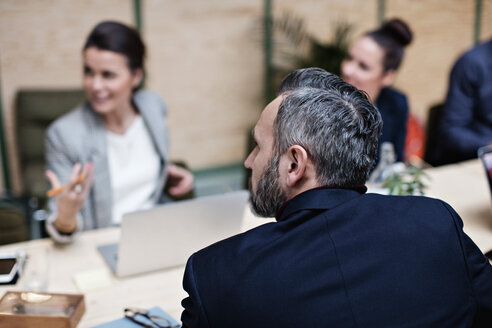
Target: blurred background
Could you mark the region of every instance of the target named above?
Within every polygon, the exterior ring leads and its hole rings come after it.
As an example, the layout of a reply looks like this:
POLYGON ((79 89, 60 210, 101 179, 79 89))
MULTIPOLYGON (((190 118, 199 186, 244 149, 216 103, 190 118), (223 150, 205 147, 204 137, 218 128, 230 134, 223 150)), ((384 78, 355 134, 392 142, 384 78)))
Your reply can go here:
POLYGON ((337 67, 346 46, 363 32, 375 28, 386 18, 399 17, 408 22, 416 37, 408 48, 395 87, 407 93, 411 112, 424 131, 430 106, 444 101, 451 66, 460 54, 476 43, 492 38, 492 0, 428 0, 422 1, 400 0, 214 0, 90 0, 78 1, 56 0, 0 0, 0 71, 2 166, 0 189, 16 195, 24 194, 27 173, 22 171, 21 147, 29 147, 31 142, 20 144, 17 131, 20 101, 19 94, 25 91, 80 90, 82 86, 82 47, 87 35, 94 25, 103 20, 111 19, 134 25, 141 31, 148 50, 145 87, 159 93, 168 103, 172 159, 185 161, 196 174, 197 192, 204 194, 226 189, 236 189, 243 185, 242 162, 246 156, 250 131, 266 102, 274 96, 277 81, 287 72, 326 57, 328 67, 337 67))

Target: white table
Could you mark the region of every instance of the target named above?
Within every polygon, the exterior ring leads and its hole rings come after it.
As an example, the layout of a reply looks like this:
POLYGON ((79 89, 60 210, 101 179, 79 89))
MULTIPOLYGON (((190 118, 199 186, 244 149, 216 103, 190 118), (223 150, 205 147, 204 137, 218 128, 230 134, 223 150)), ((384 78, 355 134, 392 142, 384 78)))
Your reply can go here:
POLYGON ((452 206, 458 213, 461 217, 464 223, 464 230, 474 241, 480 249, 484 252, 492 250, 492 200, 484 168, 481 162, 477 159, 456 164, 427 169, 426 171, 430 177, 430 184, 426 195, 444 200, 452 206))
MULTIPOLYGON (((88 270, 104 268, 111 276, 111 287, 85 292, 86 311, 79 325, 80 328, 89 327, 123 317, 123 308, 130 306, 149 308, 153 306, 159 306, 179 321, 182 310, 180 302, 186 295, 182 288, 184 266, 126 278, 117 278, 111 274, 102 258, 96 249, 98 245, 117 241, 119 237, 119 227, 84 232, 75 243, 64 246, 57 246, 49 239, 29 241, 0 247, 0 253, 29 246, 50 248, 49 258, 50 266, 49 292, 79 293, 73 281, 73 275, 88 270)), ((476 160, 460 164, 428 169, 427 172, 430 177, 430 186, 427 195, 445 200, 459 213, 464 222, 464 229, 483 251, 492 250, 492 212, 490 195, 484 172, 480 162, 476 160)), ((271 220, 255 218, 246 207, 242 232, 271 220)), ((19 290, 23 288, 20 281, 16 286, 0 286, 0 295, 7 290, 19 290)))
MULTIPOLYGON (((85 292, 86 311, 78 327, 90 327, 123 317, 123 308, 130 306, 148 308, 155 306, 159 306, 172 316, 179 321, 182 312, 181 301, 187 295, 182 288, 182 280, 185 266, 124 278, 117 278, 112 274, 96 248, 98 245, 115 242, 119 239, 120 228, 109 228, 84 232, 73 244, 62 246, 56 245, 49 239, 36 240, 8 245, 0 247, 0 252, 14 251, 27 247, 49 247, 50 274, 48 291, 56 293, 80 293, 73 281, 74 274, 89 270, 100 269, 107 270, 111 278, 111 287, 85 292)), ((271 221, 271 219, 256 218, 246 207, 242 230, 245 231, 258 225, 271 221)), ((14 286, 0 286, 0 296, 7 290, 22 290, 22 280, 14 286)))

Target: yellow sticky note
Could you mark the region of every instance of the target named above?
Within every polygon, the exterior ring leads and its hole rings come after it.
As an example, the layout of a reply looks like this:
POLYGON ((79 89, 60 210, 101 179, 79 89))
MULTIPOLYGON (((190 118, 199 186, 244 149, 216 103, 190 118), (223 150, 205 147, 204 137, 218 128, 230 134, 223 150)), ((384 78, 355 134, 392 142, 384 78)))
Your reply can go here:
POLYGON ((85 292, 105 288, 111 286, 112 282, 109 274, 107 269, 102 268, 98 269, 84 271, 76 273, 73 278, 76 286, 81 292, 85 292))

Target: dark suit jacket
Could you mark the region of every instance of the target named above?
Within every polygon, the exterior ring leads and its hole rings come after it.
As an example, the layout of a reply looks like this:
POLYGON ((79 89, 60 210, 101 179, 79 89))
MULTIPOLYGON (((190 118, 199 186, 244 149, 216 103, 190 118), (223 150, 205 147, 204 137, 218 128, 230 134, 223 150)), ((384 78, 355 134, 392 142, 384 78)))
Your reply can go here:
POLYGON ((438 140, 439 149, 437 153, 439 163, 449 163, 476 158, 478 148, 492 142, 492 40, 473 48, 465 53, 455 64, 451 72, 448 91, 442 118, 440 124, 440 136, 438 140))
POLYGON ((377 100, 376 105, 380 112, 383 120, 383 124, 382 133, 379 139, 379 149, 383 142, 389 141, 393 144, 397 161, 404 161, 404 149, 407 129, 406 128, 407 120, 409 112, 407 99, 404 94, 392 88, 383 88, 380 93, 377 100))
POLYGON ((476 246, 462 230, 462 221, 452 208, 444 202, 424 197, 386 196, 339 189, 314 189, 299 195, 289 202, 277 218, 278 222, 266 224, 208 247, 194 254, 188 261, 184 278, 184 288, 190 295, 181 302, 185 310, 182 315, 183 327, 383 327, 492 327, 492 268, 476 246))

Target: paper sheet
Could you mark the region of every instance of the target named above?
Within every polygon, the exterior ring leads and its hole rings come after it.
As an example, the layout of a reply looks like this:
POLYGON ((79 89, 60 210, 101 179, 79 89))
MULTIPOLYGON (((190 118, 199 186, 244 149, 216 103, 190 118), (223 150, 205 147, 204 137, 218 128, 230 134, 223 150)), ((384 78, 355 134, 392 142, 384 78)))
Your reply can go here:
POLYGON ((96 269, 79 272, 74 275, 73 279, 75 284, 80 291, 83 292, 105 288, 111 286, 112 282, 111 281, 110 275, 105 267, 100 269, 96 269))

